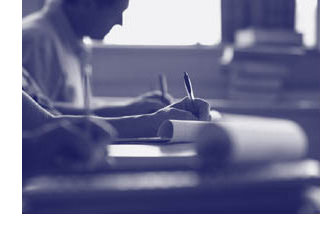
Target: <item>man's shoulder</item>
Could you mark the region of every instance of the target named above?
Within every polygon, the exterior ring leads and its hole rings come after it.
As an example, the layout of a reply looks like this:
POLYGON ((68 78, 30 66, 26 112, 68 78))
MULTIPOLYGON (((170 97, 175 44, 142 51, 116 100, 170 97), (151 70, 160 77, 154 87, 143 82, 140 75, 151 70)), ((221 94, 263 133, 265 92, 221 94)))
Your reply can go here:
POLYGON ((23 40, 38 39, 39 41, 44 40, 48 40, 53 39, 54 34, 49 21, 45 18, 43 14, 37 12, 35 13, 30 15, 24 18, 22 22, 22 36, 23 40))

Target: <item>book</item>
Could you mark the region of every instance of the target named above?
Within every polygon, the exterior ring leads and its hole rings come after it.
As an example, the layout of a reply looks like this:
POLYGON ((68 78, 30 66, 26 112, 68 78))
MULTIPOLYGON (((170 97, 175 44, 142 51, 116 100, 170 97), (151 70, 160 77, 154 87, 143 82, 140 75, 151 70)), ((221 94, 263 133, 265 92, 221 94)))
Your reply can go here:
POLYGON ((276 93, 277 92, 264 91, 260 90, 255 92, 254 91, 250 91, 249 93, 248 89, 244 90, 240 90, 236 87, 232 87, 229 89, 228 96, 230 100, 233 100, 251 101, 253 100, 258 101, 262 104, 267 103, 274 103, 280 98, 280 94, 276 93))
POLYGON ((283 82, 279 79, 260 79, 255 79, 247 77, 242 77, 234 76, 236 77, 231 77, 231 82, 230 86, 233 88, 236 88, 242 91, 254 92, 264 92, 264 91, 268 92, 279 91, 282 87, 283 82))
POLYGON ((244 29, 237 32, 235 37, 236 45, 240 47, 245 47, 252 46, 258 44, 278 45, 282 45, 297 46, 298 47, 302 45, 302 34, 289 30, 277 30, 279 29, 274 30, 250 29, 244 29))
POLYGON ((258 77, 262 75, 264 77, 286 77, 291 75, 291 70, 289 66, 285 64, 274 62, 274 63, 266 61, 265 62, 252 60, 246 60, 242 61, 232 62, 232 69, 238 73, 243 75, 244 76, 254 76, 254 77, 258 76, 258 77))

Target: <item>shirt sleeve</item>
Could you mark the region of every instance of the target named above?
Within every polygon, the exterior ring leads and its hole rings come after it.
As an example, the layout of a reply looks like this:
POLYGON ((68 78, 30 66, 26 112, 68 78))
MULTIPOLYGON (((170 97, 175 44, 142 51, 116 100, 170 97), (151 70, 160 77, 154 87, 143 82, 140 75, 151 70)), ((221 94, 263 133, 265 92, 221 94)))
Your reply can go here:
POLYGON ((43 93, 52 100, 56 100, 57 98, 60 87, 63 80, 61 76, 62 76, 63 72, 59 63, 57 49, 55 45, 54 40, 48 33, 44 32, 39 32, 35 30, 24 30, 22 38, 22 64, 25 69, 29 72, 31 76, 40 88, 43 93))

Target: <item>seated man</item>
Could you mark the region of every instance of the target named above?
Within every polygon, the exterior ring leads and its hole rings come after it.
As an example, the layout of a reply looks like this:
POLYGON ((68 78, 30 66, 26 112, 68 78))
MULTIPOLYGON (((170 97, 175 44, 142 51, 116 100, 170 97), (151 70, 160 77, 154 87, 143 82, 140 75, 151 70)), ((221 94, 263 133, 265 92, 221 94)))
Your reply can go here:
MULTIPOLYGON (((105 165, 106 145, 111 142, 111 136, 118 134, 118 137, 153 137, 157 135, 157 130, 162 122, 169 119, 192 120, 210 120, 209 106, 206 102, 200 99, 195 99, 193 104, 188 97, 182 100, 150 114, 121 117, 108 118, 95 116, 67 115, 62 115, 50 105, 50 101, 47 101, 47 106, 51 108, 51 113, 44 109, 27 94, 23 90, 22 97, 22 104, 23 112, 22 116, 23 136, 23 178, 27 177, 33 174, 54 171, 63 169, 68 170, 72 169, 79 170, 93 170, 102 165, 105 165)), ((47 100, 44 95, 42 100, 47 100)))
MULTIPOLYGON (((22 62, 23 66, 30 74, 33 80, 42 91, 52 102, 56 109, 65 114, 79 114, 83 113, 84 103, 84 89, 83 85, 84 81, 85 68, 90 65, 88 48, 83 43, 83 37, 87 36, 100 41, 111 29, 116 24, 122 25, 122 13, 128 6, 128 0, 47 0, 43 9, 23 19, 22 40, 22 62)), ((164 97, 157 93, 148 93, 137 98, 132 102, 122 106, 108 106, 96 110, 96 114, 109 117, 121 116, 150 113, 162 108, 170 103, 170 97, 164 97)), ((27 90, 26 92, 31 95, 27 90)))
POLYGON ((39 170, 46 170, 53 164, 62 166, 71 164, 77 168, 85 168, 89 165, 99 165, 102 154, 96 157, 94 151, 103 152, 106 144, 110 142, 110 136, 113 128, 116 130, 118 137, 151 137, 156 136, 157 130, 162 122, 168 119, 195 120, 206 120, 210 119, 209 111, 210 107, 205 101, 198 99, 193 103, 187 98, 168 106, 169 100, 157 94, 150 94, 144 95, 127 105, 115 107, 106 107, 94 109, 93 114, 106 117, 91 116, 90 118, 84 116, 84 104, 83 75, 86 67, 89 63, 86 49, 82 42, 83 36, 89 36, 94 39, 103 39, 115 24, 122 24, 122 14, 128 5, 128 0, 51 0, 46 2, 44 9, 24 19, 23 26, 23 65, 31 75, 30 77, 24 70, 23 79, 23 129, 24 135, 23 158, 25 169, 35 165, 39 170), (104 130, 101 139, 92 141, 92 133, 88 133, 86 129, 104 130), (104 128, 97 126, 97 121, 104 123, 104 128), (60 105, 56 102, 64 102, 72 105, 60 105), (79 163, 74 163, 79 159, 79 163))
MULTIPOLYGON (((151 113, 145 114, 125 116, 115 117, 103 117, 95 116, 94 119, 101 119, 109 123, 117 130, 119 137, 127 138, 132 137, 149 137, 156 136, 157 130, 162 122, 168 119, 193 120, 211 120, 210 111, 210 107, 208 103, 201 99, 195 99, 193 104, 190 99, 186 97, 184 99, 151 113)), ((29 94, 41 107, 45 109, 56 119, 63 118, 79 118, 85 113, 79 113, 72 115, 65 115, 58 111, 50 99, 46 97, 30 77, 27 72, 23 69, 22 79, 23 77, 23 91, 29 94)), ((93 114, 102 110, 99 108, 93 110, 93 114)), ((74 111, 72 107, 70 112, 74 111)))

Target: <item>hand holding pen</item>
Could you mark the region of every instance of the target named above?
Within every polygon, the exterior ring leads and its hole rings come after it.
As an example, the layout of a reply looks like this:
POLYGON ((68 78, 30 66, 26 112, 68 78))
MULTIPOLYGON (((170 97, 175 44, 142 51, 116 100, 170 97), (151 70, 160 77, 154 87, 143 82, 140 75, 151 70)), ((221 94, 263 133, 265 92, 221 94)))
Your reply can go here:
POLYGON ((210 111, 210 105, 206 101, 199 98, 194 98, 194 95, 191 82, 189 77, 187 73, 184 73, 184 81, 186 89, 188 96, 181 100, 162 109, 154 114, 160 114, 163 116, 163 120, 167 119, 186 120, 198 120, 207 121, 211 120, 210 111))

